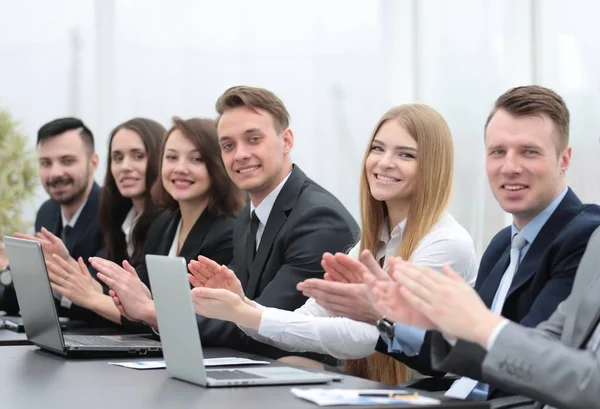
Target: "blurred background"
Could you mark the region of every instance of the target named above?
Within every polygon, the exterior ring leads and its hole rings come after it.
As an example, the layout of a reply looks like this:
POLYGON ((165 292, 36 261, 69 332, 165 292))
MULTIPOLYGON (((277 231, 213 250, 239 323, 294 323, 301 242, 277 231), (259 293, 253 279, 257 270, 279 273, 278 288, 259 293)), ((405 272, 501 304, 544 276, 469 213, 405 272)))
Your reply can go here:
MULTIPOLYGON (((424 101, 444 115, 454 134, 456 166, 451 212, 472 234, 479 256, 495 232, 511 221, 490 194, 484 168, 483 125, 496 97, 510 87, 534 83, 550 87, 564 97, 572 113, 571 140, 573 160, 567 181, 583 201, 600 202, 600 143, 600 24, 600 2, 591 0, 156 0, 0 0, 0 108, 9 110, 34 149, 37 128, 53 118, 70 115, 81 117, 93 131, 102 163, 95 176, 101 184, 106 167, 107 137, 113 126, 135 116, 153 117, 168 128, 172 115, 215 117, 214 101, 229 86, 242 84, 266 87, 282 98, 291 113, 295 140, 293 159, 308 175, 337 195, 358 219, 358 184, 361 160, 374 124, 391 105, 424 101)), ((22 210, 29 221, 46 196, 40 185, 35 198, 22 210)))

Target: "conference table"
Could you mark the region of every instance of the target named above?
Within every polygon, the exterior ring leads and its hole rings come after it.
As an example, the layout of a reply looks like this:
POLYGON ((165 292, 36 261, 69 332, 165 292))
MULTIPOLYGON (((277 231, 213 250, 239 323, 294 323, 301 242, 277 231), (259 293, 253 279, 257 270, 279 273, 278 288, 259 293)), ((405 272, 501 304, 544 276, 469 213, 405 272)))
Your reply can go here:
POLYGON ((27 338, 26 334, 23 332, 16 332, 11 330, 5 329, 0 329, 0 346, 21 345, 31 345, 31 342, 27 338))
MULTIPOLYGON (((111 365, 107 362, 134 360, 134 358, 122 359, 69 359, 43 351, 34 346, 1 346, 0 351, 0 392, 1 406, 13 409, 48 407, 59 407, 63 409, 104 409, 207 408, 211 409, 228 408, 275 408, 296 409, 319 408, 316 404, 295 397, 290 391, 291 386, 266 386, 207 388, 170 378, 165 369, 138 370, 111 365)), ((390 386, 354 377, 343 375, 341 381, 315 386, 304 385, 299 387, 312 387, 358 389, 382 389, 390 386)), ((418 406, 422 408, 450 408, 483 409, 491 407, 486 402, 445 401, 435 406, 418 406)), ((204 348, 206 358, 233 356, 264 360, 257 356, 227 349, 215 348, 204 348)), ((387 405, 383 407, 410 407, 411 405, 387 405)), ((285 365, 274 361, 271 365, 285 365)))

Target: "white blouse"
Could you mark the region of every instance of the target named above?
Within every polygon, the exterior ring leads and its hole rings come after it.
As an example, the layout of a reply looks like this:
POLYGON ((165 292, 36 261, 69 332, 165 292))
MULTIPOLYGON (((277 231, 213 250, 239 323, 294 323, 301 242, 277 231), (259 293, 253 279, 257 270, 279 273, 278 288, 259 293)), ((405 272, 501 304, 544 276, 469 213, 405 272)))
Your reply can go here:
POLYGON ((177 248, 178 246, 178 242, 182 225, 182 219, 180 219, 174 237, 173 241, 168 254, 169 257, 177 257, 178 255, 177 248))
MULTIPOLYGON (((263 313, 258 331, 248 328, 240 327, 245 333, 259 341, 292 352, 316 352, 330 355, 340 359, 355 359, 365 357, 373 353, 380 334, 375 326, 343 317, 337 317, 310 298, 303 306, 293 311, 264 307, 256 303, 257 308, 261 308, 263 313)), ((410 261, 441 271, 442 265, 447 264, 471 285, 475 284, 478 266, 473 242, 468 232, 447 212, 421 241, 411 256, 410 261)), ((387 269, 387 257, 395 257, 406 225, 405 219, 388 234, 388 227, 382 228, 380 246, 375 257, 379 261, 383 260, 384 269, 387 269)), ((353 257, 358 258, 360 250, 360 241, 348 254, 353 257)))
POLYGON ((127 247, 127 252, 130 258, 132 256, 134 251, 132 238, 133 230, 138 220, 142 213, 137 213, 132 205, 132 207, 126 216, 123 222, 121 228, 125 236, 127 247))

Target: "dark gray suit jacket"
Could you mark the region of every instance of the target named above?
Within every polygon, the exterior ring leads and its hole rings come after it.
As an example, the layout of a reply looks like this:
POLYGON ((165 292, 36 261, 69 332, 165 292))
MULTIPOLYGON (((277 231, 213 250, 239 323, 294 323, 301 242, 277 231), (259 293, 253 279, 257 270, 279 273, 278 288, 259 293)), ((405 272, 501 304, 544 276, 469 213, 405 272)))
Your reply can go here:
MULTIPOLYGON (((291 174, 279 194, 271 211, 252 265, 248 270, 246 258, 246 243, 250 228, 250 204, 246 206, 236 220, 233 237, 233 261, 229 266, 236 274, 241 282, 247 297, 254 300, 264 306, 288 310, 293 310, 303 305, 306 299, 296 288, 297 283, 309 278, 322 278, 324 273, 320 263, 324 252, 344 252, 355 242, 359 229, 355 221, 343 205, 329 192, 307 177, 298 167, 294 166, 291 174)), ((248 336, 233 323, 197 316, 198 324, 204 346, 217 347, 227 347, 276 359, 289 353, 259 342, 248 336)))
POLYGON ((577 272, 571 295, 561 304, 550 318, 533 329, 510 322, 499 334, 492 347, 487 353, 478 345, 461 341, 453 348, 448 345, 439 333, 434 334, 432 342, 432 362, 435 368, 481 380, 497 387, 536 399, 540 408, 545 404, 558 408, 600 408, 600 347, 591 348, 590 338, 600 325, 600 227, 591 236, 577 272))

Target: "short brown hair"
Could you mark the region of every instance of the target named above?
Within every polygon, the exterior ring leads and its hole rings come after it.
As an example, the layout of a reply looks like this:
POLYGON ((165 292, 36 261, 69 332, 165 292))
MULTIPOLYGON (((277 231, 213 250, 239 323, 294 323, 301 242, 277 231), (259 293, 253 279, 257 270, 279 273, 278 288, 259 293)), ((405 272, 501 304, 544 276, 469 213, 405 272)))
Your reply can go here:
POLYGON ((161 159, 159 169, 159 175, 152 189, 152 196, 158 206, 164 210, 178 210, 178 204, 167 192, 162 181, 162 163, 164 158, 166 143, 169 137, 175 130, 179 130, 198 150, 204 161, 211 183, 207 208, 215 215, 235 216, 245 204, 245 194, 234 185, 227 173, 221 155, 218 140, 215 121, 211 119, 194 118, 186 120, 176 117, 173 120, 173 125, 167 132, 161 148, 161 159))
POLYGON ((289 127, 290 116, 283 102, 272 92, 263 88, 244 86, 235 86, 226 90, 218 99, 215 105, 216 110, 219 115, 217 119, 217 123, 225 111, 239 107, 246 107, 256 112, 258 108, 267 112, 272 116, 275 128, 277 132, 281 132, 289 127))
POLYGON ((485 130, 492 118, 498 110, 502 109, 515 116, 538 116, 545 114, 549 116, 557 128, 558 134, 558 138, 557 151, 559 152, 568 146, 569 142, 570 113, 562 97, 550 89, 540 86, 531 85, 512 88, 503 94, 496 100, 495 105, 488 117, 485 126, 485 130))

